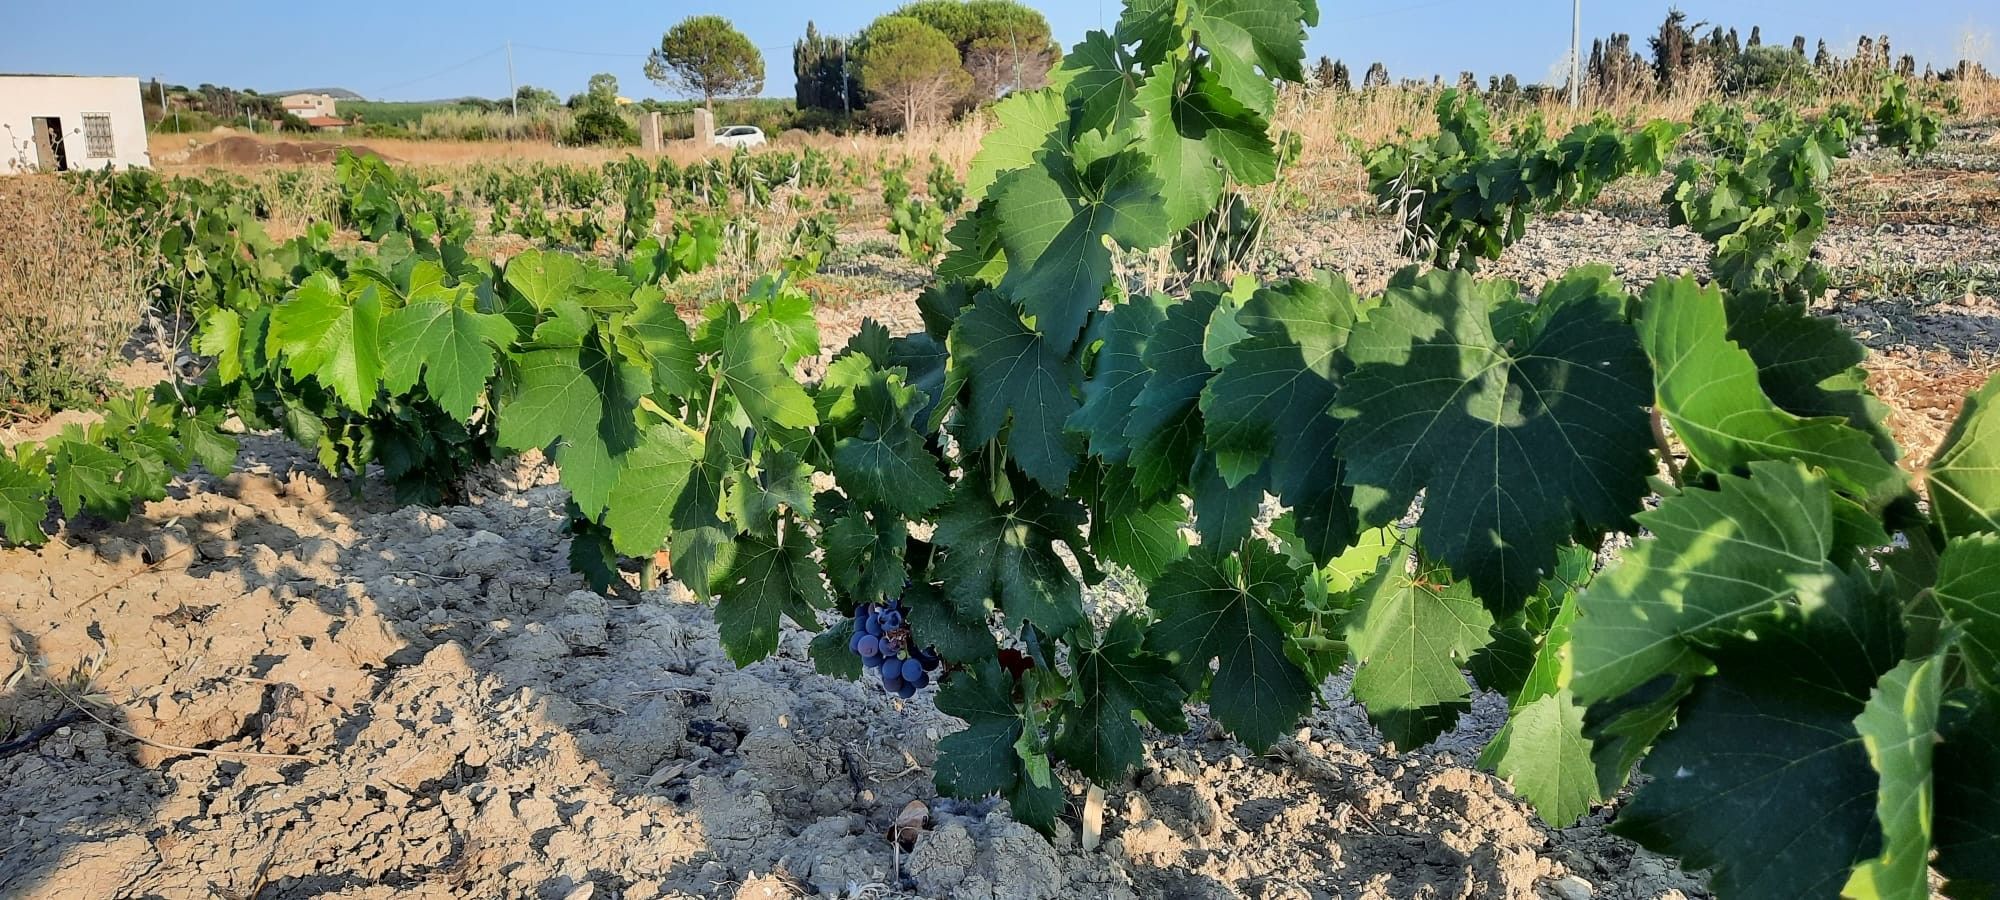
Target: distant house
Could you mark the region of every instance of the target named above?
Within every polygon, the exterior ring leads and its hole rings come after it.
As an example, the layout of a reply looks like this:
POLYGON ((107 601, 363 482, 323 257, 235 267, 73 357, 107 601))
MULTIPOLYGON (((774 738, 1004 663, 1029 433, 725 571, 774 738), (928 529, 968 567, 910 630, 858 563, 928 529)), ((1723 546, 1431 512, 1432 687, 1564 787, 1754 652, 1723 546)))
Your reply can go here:
POLYGON ((130 76, 0 75, 0 175, 32 171, 59 171, 150 166, 146 125, 142 109, 140 80, 130 76))
POLYGON ((282 96, 280 102, 285 112, 298 118, 317 130, 337 132, 342 131, 350 123, 338 117, 335 96, 323 93, 296 93, 282 96))

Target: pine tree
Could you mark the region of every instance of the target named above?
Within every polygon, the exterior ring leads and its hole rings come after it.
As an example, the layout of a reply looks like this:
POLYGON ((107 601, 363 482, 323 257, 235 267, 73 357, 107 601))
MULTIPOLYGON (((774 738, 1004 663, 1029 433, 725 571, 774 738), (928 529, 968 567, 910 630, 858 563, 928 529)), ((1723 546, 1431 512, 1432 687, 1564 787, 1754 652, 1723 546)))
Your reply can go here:
POLYGON ((1390 81, 1388 72, 1384 64, 1378 61, 1371 64, 1363 78, 1362 85, 1363 89, 1389 86, 1390 81))
POLYGON ((1762 45, 1761 30, 1760 26, 1753 25, 1745 47, 1745 49, 1760 47, 1762 45))
POLYGON ((1334 63, 1329 57, 1322 55, 1314 69, 1313 82, 1320 90, 1329 90, 1334 89, 1335 73, 1334 63))

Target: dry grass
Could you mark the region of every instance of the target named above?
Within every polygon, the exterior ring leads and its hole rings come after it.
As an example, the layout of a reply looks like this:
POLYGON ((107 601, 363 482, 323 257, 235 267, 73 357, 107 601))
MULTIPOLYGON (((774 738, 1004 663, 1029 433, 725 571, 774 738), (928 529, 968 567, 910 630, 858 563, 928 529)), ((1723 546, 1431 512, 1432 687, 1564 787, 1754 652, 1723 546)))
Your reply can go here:
POLYGON ((148 222, 105 222, 96 186, 45 176, 20 176, 0 182, 0 219, 14 236, 0 242, 0 407, 13 416, 31 415, 97 400, 109 373, 144 315, 149 302, 149 281, 159 249, 148 222))

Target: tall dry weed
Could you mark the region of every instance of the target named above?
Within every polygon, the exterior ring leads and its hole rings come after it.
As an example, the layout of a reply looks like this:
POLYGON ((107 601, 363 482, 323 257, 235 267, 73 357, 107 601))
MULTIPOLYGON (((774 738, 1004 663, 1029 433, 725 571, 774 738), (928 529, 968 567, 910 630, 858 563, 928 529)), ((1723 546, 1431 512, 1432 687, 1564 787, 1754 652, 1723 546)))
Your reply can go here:
POLYGON ((31 417, 57 409, 95 404, 101 397, 109 374, 148 309, 150 280, 158 253, 156 230, 146 223, 111 219, 102 201, 103 185, 51 176, 20 176, 0 181, 0 272, 0 412, 12 417, 31 417))

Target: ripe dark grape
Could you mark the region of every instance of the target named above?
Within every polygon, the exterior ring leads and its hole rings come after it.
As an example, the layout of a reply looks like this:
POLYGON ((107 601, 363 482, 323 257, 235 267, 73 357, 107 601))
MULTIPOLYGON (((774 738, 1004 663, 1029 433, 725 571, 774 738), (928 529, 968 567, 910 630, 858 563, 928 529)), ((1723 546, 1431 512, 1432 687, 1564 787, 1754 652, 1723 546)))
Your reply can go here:
POLYGON ((940 667, 941 659, 933 648, 912 646, 906 616, 898 599, 879 604, 865 604, 855 610, 850 650, 860 657, 865 669, 879 676, 885 690, 907 699, 931 682, 931 673, 940 667))

